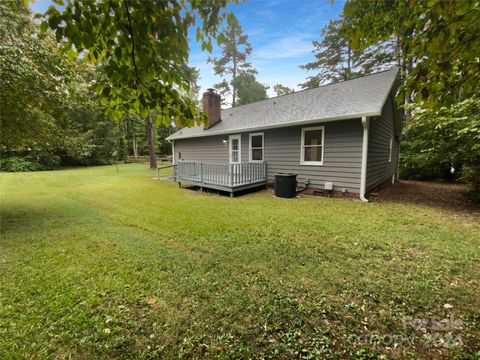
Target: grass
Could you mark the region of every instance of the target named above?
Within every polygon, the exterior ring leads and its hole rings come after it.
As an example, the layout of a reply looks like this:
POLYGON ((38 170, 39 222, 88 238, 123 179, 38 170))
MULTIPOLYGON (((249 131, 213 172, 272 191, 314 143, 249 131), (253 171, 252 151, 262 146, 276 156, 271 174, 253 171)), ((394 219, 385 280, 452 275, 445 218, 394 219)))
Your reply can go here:
POLYGON ((480 356, 479 299, 480 218, 413 204, 373 203, 306 196, 292 200, 274 198, 269 190, 234 198, 179 189, 175 184, 151 180, 154 174, 141 163, 112 167, 100 167, 36 173, 2 174, 0 266, 0 359, 29 358, 320 358, 439 358, 443 357, 474 358, 480 356), (410 318, 423 320, 438 319, 457 319, 462 326, 448 329, 417 321, 414 327, 410 318))

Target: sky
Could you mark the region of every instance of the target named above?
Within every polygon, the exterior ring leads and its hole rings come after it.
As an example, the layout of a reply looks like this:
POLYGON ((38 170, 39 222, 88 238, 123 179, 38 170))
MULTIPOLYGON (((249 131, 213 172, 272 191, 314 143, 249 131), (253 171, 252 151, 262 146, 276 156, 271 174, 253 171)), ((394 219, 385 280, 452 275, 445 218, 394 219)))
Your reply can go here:
MULTIPOLYGON (((257 80, 271 88, 267 91, 269 96, 274 96, 273 86, 278 83, 292 88, 299 89, 298 84, 304 82, 307 77, 313 74, 299 68, 299 65, 306 64, 314 59, 312 40, 320 40, 320 30, 332 19, 338 18, 343 8, 344 1, 336 0, 332 5, 330 0, 251 0, 235 5, 229 5, 228 10, 234 12, 240 23, 252 46, 253 51, 249 60, 258 71, 257 80)), ((207 64, 207 58, 211 56, 215 57, 220 54, 220 49, 214 46, 213 54, 201 50, 200 45, 195 42, 195 31, 191 28, 190 57, 190 65, 197 67, 200 71, 199 84, 202 92, 223 79, 213 73, 212 64, 207 64)), ((48 0, 36 0, 31 6, 35 12, 44 12, 52 2, 48 0)))

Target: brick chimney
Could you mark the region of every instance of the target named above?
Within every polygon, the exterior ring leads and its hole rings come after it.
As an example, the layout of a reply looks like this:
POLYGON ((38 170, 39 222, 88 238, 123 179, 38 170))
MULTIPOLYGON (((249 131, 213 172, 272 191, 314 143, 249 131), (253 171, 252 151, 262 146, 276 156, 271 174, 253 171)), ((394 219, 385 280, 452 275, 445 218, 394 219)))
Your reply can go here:
POLYGON ((220 95, 214 92, 214 89, 210 88, 205 92, 203 94, 203 110, 207 115, 208 120, 206 125, 203 129, 208 129, 212 127, 221 121, 221 99, 220 95))

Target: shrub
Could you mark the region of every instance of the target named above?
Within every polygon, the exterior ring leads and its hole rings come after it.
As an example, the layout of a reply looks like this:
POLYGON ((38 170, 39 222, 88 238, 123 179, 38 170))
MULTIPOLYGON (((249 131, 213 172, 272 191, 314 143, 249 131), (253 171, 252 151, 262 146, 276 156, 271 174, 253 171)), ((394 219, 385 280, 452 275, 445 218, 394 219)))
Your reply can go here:
POLYGON ((21 172, 34 171, 45 170, 43 165, 37 162, 28 160, 24 158, 16 156, 14 156, 2 161, 0 166, 0 170, 8 172, 21 172))

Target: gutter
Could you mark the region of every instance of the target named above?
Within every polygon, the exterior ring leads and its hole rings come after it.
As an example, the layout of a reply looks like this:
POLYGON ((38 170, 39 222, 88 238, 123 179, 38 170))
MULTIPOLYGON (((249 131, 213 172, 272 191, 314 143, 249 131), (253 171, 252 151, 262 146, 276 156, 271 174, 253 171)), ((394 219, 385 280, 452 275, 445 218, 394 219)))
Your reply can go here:
POLYGON ((370 201, 365 197, 366 189, 366 183, 367 167, 368 149, 369 127, 369 119, 366 115, 362 117, 363 133, 362 158, 361 168, 360 191, 360 199, 365 202, 370 201))

